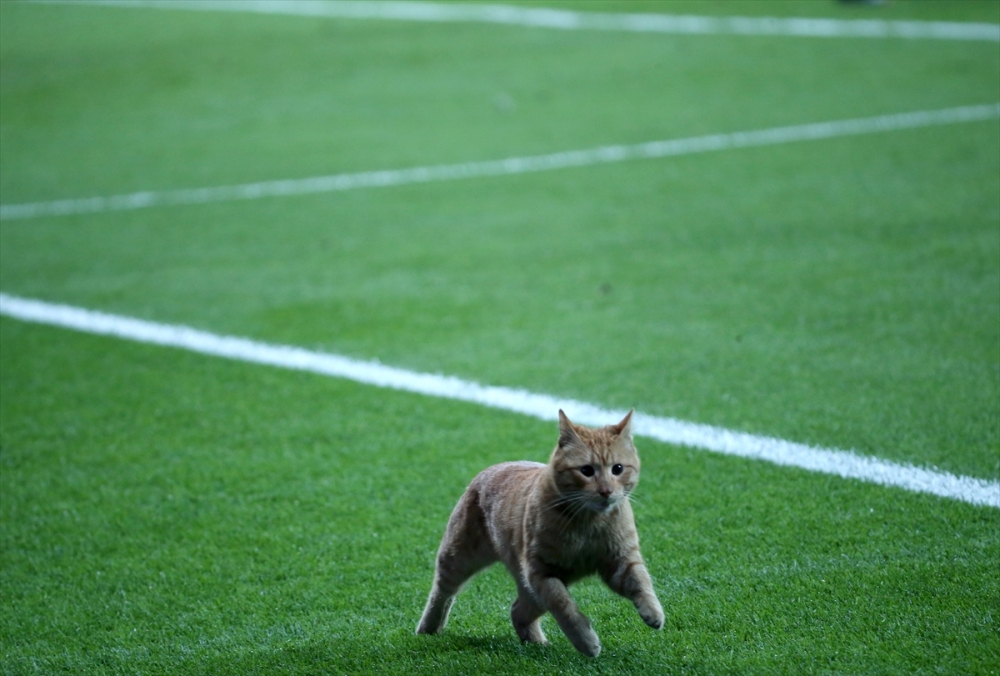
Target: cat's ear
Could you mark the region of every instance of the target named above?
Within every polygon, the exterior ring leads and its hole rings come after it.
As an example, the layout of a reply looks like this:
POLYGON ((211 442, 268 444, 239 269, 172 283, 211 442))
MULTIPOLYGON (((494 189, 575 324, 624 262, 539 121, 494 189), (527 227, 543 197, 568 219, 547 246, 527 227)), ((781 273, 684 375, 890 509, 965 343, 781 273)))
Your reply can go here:
POLYGON ((559 433, 560 431, 558 446, 562 448, 570 446, 584 446, 572 423, 561 409, 559 411, 559 433))
POLYGON ((611 426, 611 431, 618 436, 628 439, 631 438, 631 421, 634 411, 633 407, 617 425, 611 426))

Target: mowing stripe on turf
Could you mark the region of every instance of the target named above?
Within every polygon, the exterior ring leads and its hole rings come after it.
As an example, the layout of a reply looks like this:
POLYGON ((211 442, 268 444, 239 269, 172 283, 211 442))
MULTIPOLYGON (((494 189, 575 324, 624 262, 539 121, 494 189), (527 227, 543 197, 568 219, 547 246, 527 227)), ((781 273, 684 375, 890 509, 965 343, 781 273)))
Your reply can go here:
MULTIPOLYGON (((932 22, 924 21, 845 20, 821 18, 719 17, 681 15, 580 12, 560 9, 519 7, 504 5, 443 4, 430 2, 296 0, 83 0, 87 4, 127 7, 186 10, 245 12, 335 18, 393 20, 427 22, 470 22, 502 24, 565 30, 590 30, 703 35, 751 35, 838 38, 886 38, 1000 41, 1000 25, 985 23, 932 22)), ((79 0, 41 0, 47 2, 79 4, 79 0)))
POLYGON ((540 155, 446 165, 438 165, 270 181, 238 185, 159 191, 147 191, 121 195, 17 204, 0 205, 0 220, 9 220, 139 209, 157 206, 221 202, 350 190, 472 178, 509 175, 698 153, 867 134, 989 120, 1000 118, 1000 103, 772 128, 650 142, 631 145, 617 145, 540 155))
MULTIPOLYGON (((0 294, 0 314, 21 320, 158 345, 174 347, 220 357, 343 378, 365 384, 474 403, 555 422, 559 408, 565 409, 573 420, 590 425, 603 425, 623 417, 626 411, 605 409, 594 404, 516 389, 483 385, 452 377, 416 372, 290 346, 269 344, 238 337, 218 335, 180 325, 169 325, 0 294)), ((797 443, 637 412, 633 419, 634 433, 664 442, 753 459, 955 499, 975 505, 1000 507, 1000 483, 861 456, 851 451, 813 447, 797 443)))

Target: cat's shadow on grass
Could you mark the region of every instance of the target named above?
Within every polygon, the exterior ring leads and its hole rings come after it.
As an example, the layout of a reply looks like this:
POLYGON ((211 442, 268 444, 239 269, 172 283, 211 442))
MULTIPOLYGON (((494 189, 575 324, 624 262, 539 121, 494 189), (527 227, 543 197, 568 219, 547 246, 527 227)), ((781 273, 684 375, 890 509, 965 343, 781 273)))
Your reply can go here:
POLYGON ((432 636, 403 636, 385 637, 385 643, 374 647, 371 642, 346 639, 319 640, 305 644, 284 646, 280 649, 242 654, 204 663, 192 673, 227 674, 285 673, 294 674, 387 673, 386 669, 407 665, 406 676, 422 674, 481 673, 492 668, 500 673, 509 673, 519 663, 531 673, 535 670, 524 662, 533 663, 543 669, 554 660, 564 665, 570 661, 588 661, 569 646, 523 644, 515 637, 451 634, 432 636))
POLYGON ((417 636, 411 645, 414 650, 424 649, 428 653, 460 653, 475 652, 492 655, 518 656, 539 660, 545 660, 553 651, 552 645, 543 645, 523 643, 517 637, 485 636, 454 634, 443 634, 435 636, 417 636))
POLYGON ((331 636, 297 644, 288 644, 276 649, 229 654, 191 666, 190 674, 211 674, 215 676, 230 674, 372 674, 401 673, 407 676, 454 674, 538 674, 568 671, 575 673, 630 673, 645 660, 644 655, 611 649, 596 659, 587 658, 576 651, 568 642, 557 639, 548 645, 522 643, 516 636, 446 633, 440 635, 425 636, 393 634, 380 637, 331 636))

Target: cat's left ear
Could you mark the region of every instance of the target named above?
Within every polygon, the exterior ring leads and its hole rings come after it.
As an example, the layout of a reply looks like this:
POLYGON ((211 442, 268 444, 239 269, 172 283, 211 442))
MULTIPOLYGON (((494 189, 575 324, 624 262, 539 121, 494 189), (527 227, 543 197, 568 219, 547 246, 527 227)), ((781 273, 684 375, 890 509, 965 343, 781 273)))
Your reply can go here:
POLYGON ((611 430, 614 434, 627 439, 631 439, 631 419, 634 412, 634 407, 626 415, 617 425, 611 426, 611 430))

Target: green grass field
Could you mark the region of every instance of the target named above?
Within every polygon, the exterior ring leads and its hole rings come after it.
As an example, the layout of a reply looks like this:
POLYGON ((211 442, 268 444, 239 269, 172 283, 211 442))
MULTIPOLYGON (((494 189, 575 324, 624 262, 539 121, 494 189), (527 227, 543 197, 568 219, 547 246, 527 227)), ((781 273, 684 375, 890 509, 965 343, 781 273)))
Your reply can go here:
MULTIPOLYGON (((546 459, 555 442, 556 424, 477 406, 3 319, 0 323, 0 669, 6 674, 495 674, 1000 673, 1000 510, 638 439, 644 467, 635 507, 643 551, 668 618, 662 633, 648 630, 628 603, 592 580, 573 589, 605 645, 596 661, 581 657, 548 617, 549 647, 521 646, 507 619, 515 585, 499 567, 476 578, 459 597, 443 636, 413 636, 431 581, 434 554, 450 510, 472 476, 492 462, 546 459)), ((1000 124, 995 120, 528 174, 302 196, 0 221, 0 292, 338 354, 729 428, 997 481, 1000 477, 1000 124)), ((446 24, 0 2, 0 200, 4 205, 483 160, 1000 102, 1000 50, 994 42, 589 32, 469 23, 446 24)), ((726 15, 1000 22, 1000 2, 895 2, 882 6, 749 1, 547 3, 561 8, 726 15)))

